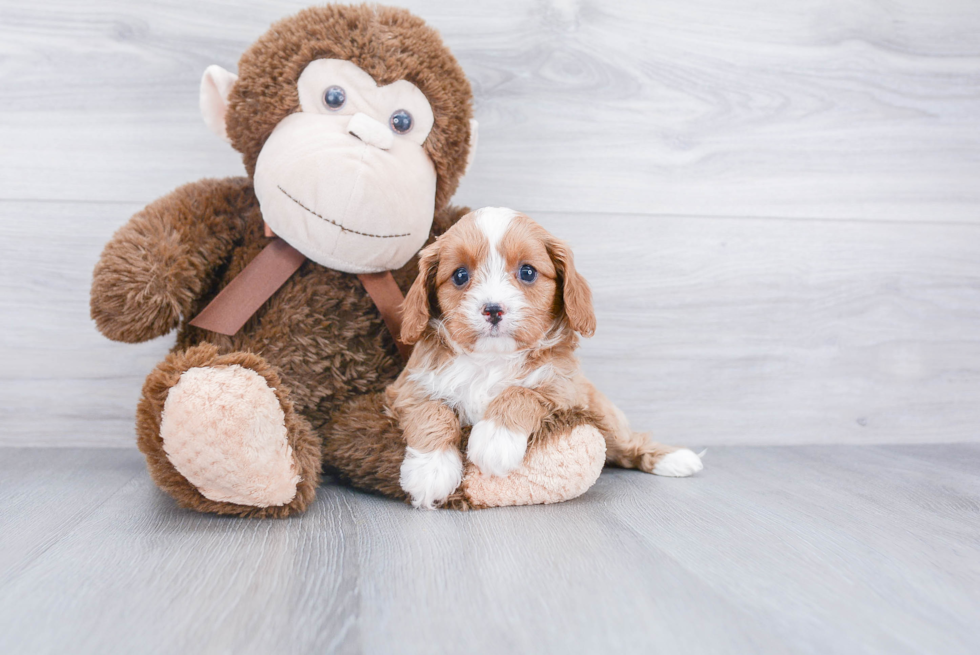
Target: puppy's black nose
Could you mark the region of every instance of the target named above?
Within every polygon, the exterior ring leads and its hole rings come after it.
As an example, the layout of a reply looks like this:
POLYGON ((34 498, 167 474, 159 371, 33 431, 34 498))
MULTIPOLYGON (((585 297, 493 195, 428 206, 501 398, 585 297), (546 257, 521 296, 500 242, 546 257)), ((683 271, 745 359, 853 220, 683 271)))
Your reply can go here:
POLYGON ((488 322, 495 326, 501 322, 504 311, 500 304, 493 303, 484 305, 483 314, 488 322))

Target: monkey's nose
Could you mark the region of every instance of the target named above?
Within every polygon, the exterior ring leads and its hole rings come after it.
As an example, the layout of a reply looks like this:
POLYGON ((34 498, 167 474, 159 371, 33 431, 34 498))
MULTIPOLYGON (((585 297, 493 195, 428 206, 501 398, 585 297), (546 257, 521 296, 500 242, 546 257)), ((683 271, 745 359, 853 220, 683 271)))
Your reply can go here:
POLYGON ((376 120, 365 114, 360 112, 353 115, 350 120, 347 127, 347 131, 351 134, 357 137, 367 144, 377 147, 383 150, 388 150, 392 146, 394 137, 390 129, 376 120))
POLYGON ((494 303, 490 303, 485 305, 482 312, 486 320, 491 323, 492 326, 496 326, 500 323, 505 312, 501 305, 494 303))

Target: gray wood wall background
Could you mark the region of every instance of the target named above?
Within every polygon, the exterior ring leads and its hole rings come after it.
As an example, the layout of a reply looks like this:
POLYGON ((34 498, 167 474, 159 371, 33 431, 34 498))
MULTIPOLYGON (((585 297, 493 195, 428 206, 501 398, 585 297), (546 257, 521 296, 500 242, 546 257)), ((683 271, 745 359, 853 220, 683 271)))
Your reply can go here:
MULTIPOLYGON (((521 208, 571 242, 596 294, 600 330, 581 352, 588 373, 634 420, 663 440, 694 445, 977 441, 980 437, 980 14, 977 0, 637 0, 461 2, 454 0, 403 3, 439 29, 473 81, 482 136, 475 166, 457 194, 457 203, 521 208)), ((187 180, 241 174, 240 157, 207 131, 196 110, 200 73, 212 62, 233 69, 241 52, 276 19, 305 6, 305 1, 0 1, 0 445, 133 445, 133 413, 143 378, 169 348, 171 337, 134 347, 104 340, 87 317, 91 269, 106 239, 141 206, 187 180)))

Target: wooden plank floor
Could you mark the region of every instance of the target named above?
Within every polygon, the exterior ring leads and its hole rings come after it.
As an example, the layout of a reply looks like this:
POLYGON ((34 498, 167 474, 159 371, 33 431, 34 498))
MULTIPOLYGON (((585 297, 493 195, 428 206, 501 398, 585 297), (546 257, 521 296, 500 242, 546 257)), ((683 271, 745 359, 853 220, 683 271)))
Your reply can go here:
POLYGON ((668 479, 608 469, 587 496, 561 505, 464 513, 415 511, 402 505, 326 483, 308 514, 281 521, 227 519, 181 511, 151 484, 137 451, 119 449, 0 449, 0 653, 363 652, 367 653, 516 652, 537 653, 977 653, 980 644, 980 445, 712 448, 705 471, 692 479, 668 479))

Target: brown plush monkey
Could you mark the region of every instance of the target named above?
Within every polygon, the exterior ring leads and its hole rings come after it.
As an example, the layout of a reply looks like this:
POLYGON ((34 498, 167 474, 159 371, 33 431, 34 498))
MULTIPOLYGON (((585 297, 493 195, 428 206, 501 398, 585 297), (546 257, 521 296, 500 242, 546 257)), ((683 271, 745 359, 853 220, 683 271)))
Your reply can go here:
POLYGON ((206 123, 242 153, 248 177, 204 180, 183 186, 146 207, 117 232, 106 247, 94 271, 90 310, 99 329, 109 338, 130 343, 148 340, 180 328, 175 348, 147 378, 137 414, 138 443, 154 481, 183 507, 222 514, 283 517, 306 508, 314 497, 323 464, 360 487, 404 499, 396 477, 405 447, 385 431, 386 419, 371 403, 403 366, 394 342, 357 274, 392 270, 400 289, 408 289, 417 272, 416 251, 454 223, 467 210, 448 205, 472 154, 475 133, 468 80, 436 32, 405 10, 371 6, 330 6, 307 9, 276 24, 240 58, 238 76, 211 66, 202 79, 201 107, 206 123), (301 254, 299 268, 231 337, 188 324, 272 242, 270 228, 301 254), (335 436, 333 425, 347 426, 335 436))

